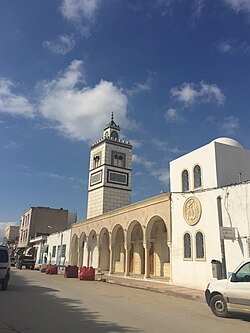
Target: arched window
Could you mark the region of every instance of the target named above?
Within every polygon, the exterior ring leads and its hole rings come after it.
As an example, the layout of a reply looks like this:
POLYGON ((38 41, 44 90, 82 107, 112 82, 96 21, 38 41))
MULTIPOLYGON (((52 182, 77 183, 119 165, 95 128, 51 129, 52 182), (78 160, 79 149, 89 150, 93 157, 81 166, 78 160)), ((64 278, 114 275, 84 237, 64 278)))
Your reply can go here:
POLYGON ((187 170, 183 170, 182 175, 182 192, 185 192, 189 190, 189 175, 187 170))
POLYGON ((112 138, 116 140, 118 140, 118 133, 116 131, 112 131, 111 134, 111 138, 112 138))
POLYGON ((93 166, 94 164, 94 168, 95 168, 99 167, 101 162, 100 158, 100 154, 96 154, 98 155, 95 155, 93 159, 94 161, 93 166))
POLYGON ((204 235, 201 231, 197 231, 195 236, 196 252, 196 259, 203 259, 204 261, 205 257, 204 242, 204 235))
POLYGON ((194 169, 193 170, 194 176, 193 174, 194 178, 194 189, 199 188, 202 186, 201 177, 201 167, 199 165, 195 165, 194 169))
POLYGON ((189 232, 186 232, 184 235, 183 241, 184 247, 184 260, 187 259, 192 259, 192 243, 191 236, 189 232))

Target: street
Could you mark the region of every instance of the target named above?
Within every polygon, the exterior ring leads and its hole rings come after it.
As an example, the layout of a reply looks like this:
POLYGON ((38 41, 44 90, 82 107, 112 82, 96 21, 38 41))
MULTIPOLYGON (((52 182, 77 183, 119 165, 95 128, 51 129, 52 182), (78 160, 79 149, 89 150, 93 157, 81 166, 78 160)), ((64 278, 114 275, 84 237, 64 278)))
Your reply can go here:
POLYGON ((246 333, 250 331, 250 317, 243 317, 237 316, 227 319, 222 319, 215 317, 205 303, 178 298, 158 293, 115 285, 97 281, 80 281, 76 279, 66 279, 61 275, 49 276, 38 271, 12 269, 9 287, 7 291, 0 291, 0 333, 19 332, 31 333, 50 332, 56 333, 73 332, 147 332, 202 333, 237 332, 246 333))

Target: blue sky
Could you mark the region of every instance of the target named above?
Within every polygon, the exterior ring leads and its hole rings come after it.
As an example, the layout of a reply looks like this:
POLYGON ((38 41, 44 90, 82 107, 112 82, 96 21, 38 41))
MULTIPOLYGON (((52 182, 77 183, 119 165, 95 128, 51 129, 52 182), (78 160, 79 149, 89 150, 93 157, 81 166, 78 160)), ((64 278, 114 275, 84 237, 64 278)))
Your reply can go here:
POLYGON ((0 200, 0 222, 18 221, 23 211, 32 206, 62 207, 78 213, 78 221, 86 217, 89 152, 91 143, 102 136, 103 127, 110 121, 111 111, 122 130, 123 138, 133 143, 133 154, 132 203, 169 190, 169 161, 211 141, 217 137, 228 136, 238 140, 245 148, 249 148, 250 130, 249 110, 250 90, 250 0, 47 0, 5 1, 0 2, 0 125, 1 155, 0 178, 1 183, 0 200))

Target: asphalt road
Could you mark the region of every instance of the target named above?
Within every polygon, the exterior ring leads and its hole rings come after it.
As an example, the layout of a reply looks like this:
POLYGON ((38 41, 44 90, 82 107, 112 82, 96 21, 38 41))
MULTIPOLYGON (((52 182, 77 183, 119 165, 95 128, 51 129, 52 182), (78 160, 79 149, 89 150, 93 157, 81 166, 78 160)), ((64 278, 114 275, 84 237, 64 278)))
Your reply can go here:
POLYGON ((191 333, 204 333, 233 332, 250 333, 250 317, 243 317, 237 316, 227 319, 216 318, 205 303, 178 298, 158 293, 110 284, 102 282, 80 281, 76 279, 67 279, 62 276, 49 276, 36 271, 24 270, 18 271, 13 268, 8 291, 0 291, 0 333, 21 332, 30 333, 51 332, 55 333, 74 332, 88 332, 103 333, 114 332, 191 333))

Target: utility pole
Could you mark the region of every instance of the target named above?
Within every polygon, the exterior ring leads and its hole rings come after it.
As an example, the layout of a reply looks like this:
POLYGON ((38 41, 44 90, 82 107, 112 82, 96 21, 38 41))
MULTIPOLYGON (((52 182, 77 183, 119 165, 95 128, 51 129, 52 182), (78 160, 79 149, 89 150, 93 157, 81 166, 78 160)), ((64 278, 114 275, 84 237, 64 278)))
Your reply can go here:
POLYGON ((218 216, 220 235, 220 244, 221 250, 222 268, 222 278, 227 278, 226 260, 225 249, 224 238, 222 237, 221 230, 223 226, 222 212, 221 197, 222 196, 218 196, 217 199, 217 206, 218 216))
POLYGON ((60 249, 59 264, 59 268, 60 270, 61 261, 62 253, 62 249, 63 237, 63 233, 61 233, 60 249))

